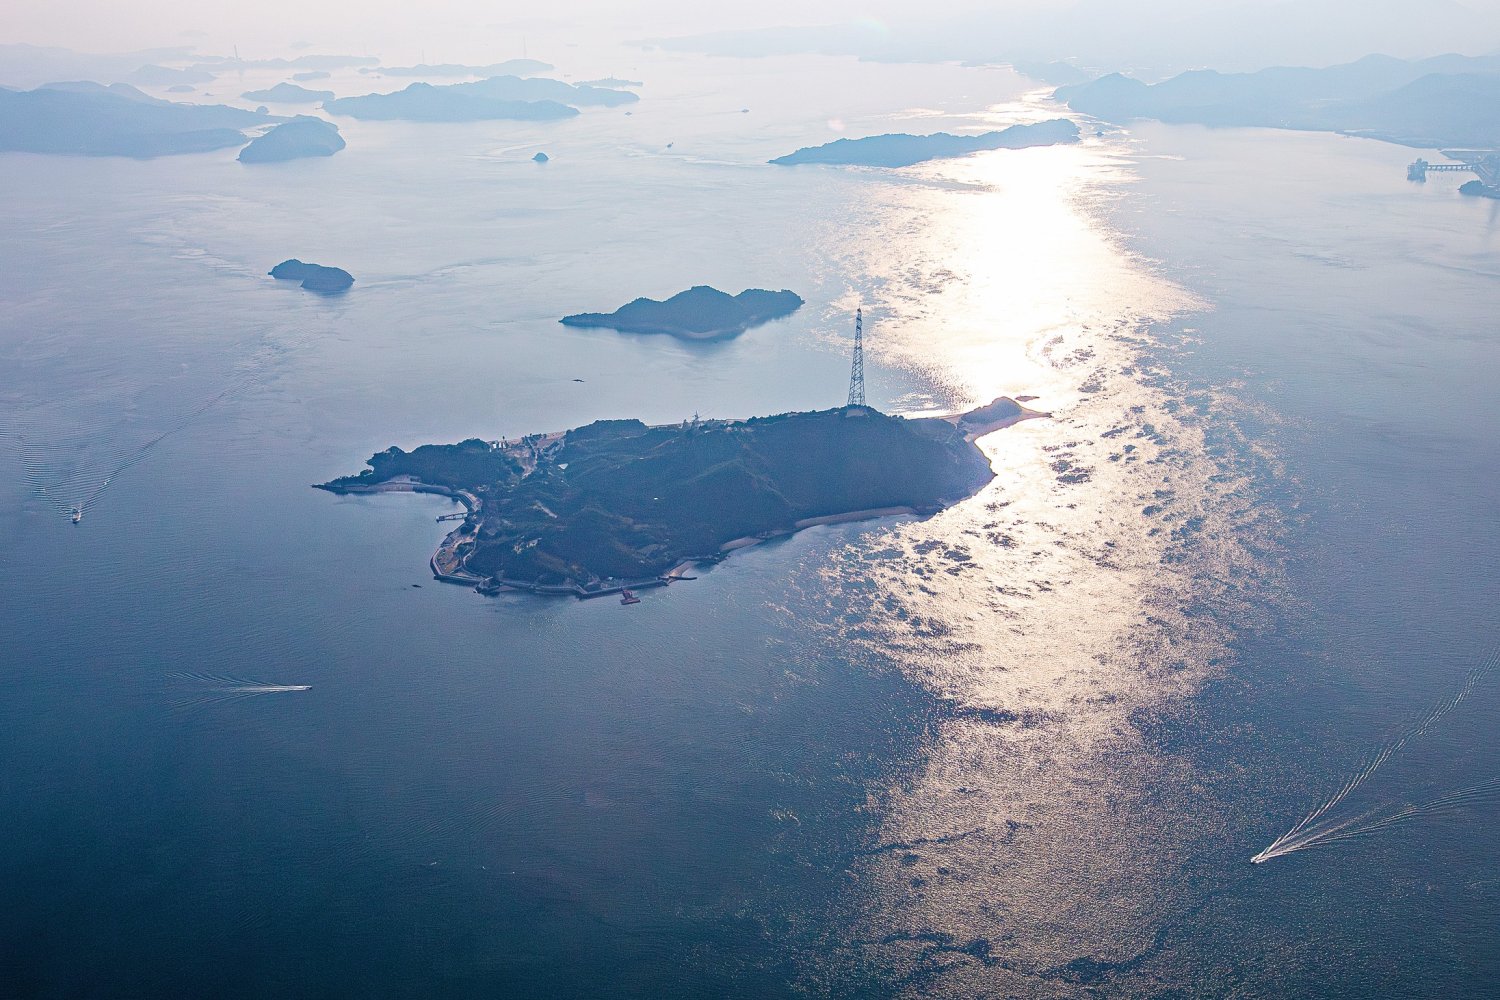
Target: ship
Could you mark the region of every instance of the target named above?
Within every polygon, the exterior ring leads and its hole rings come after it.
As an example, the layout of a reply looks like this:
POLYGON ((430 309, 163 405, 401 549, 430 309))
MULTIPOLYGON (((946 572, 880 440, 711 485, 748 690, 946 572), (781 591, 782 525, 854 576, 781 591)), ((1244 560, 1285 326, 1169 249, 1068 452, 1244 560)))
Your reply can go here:
POLYGON ((641 599, 634 594, 630 589, 622 589, 620 603, 623 605, 630 605, 640 603, 641 599))
POLYGON ((71 510, 71 520, 73 524, 79 524, 81 521, 83 513, 81 508, 76 507, 71 510))

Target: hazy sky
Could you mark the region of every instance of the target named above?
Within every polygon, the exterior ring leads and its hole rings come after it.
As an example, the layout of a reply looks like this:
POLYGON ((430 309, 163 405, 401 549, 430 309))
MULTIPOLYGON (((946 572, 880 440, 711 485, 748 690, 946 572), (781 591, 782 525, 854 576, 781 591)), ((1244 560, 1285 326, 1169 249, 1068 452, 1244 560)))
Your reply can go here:
MULTIPOLYGON (((509 55, 489 50, 510 36, 518 47, 522 33, 555 43, 574 33, 618 39, 659 34, 778 24, 804 24, 899 16, 911 10, 911 3, 894 0, 758 0, 754 3, 711 4, 696 0, 646 0, 637 4, 594 0, 555 0, 542 4, 497 3, 492 0, 272 0, 237 3, 204 3, 197 0, 57 0, 51 3, 12 3, 0 23, 5 40, 103 51, 194 43, 216 48, 231 44, 260 49, 307 40, 323 51, 362 46, 428 48, 429 58, 459 61, 509 55)), ((950 13, 978 6, 963 0, 938 0, 923 4, 926 10, 950 13)), ((1022 9, 1038 4, 1020 0, 1010 5, 1022 9)))
POLYGON ((1159 52, 1179 38, 1185 64, 1201 49, 1205 65, 1238 53, 1250 61, 1278 62, 1280 40, 1288 57, 1313 58, 1325 50, 1334 59, 1378 49, 1408 55, 1458 49, 1475 55, 1500 49, 1500 0, 1348 0, 1001 0, 757 0, 753 3, 710 4, 697 0, 647 0, 641 3, 559 0, 525 6, 482 0, 264 0, 225 4, 192 0, 57 0, 49 3, 9 3, 0 24, 0 40, 96 51, 189 45, 213 54, 237 46, 245 57, 283 55, 300 42, 314 51, 380 55, 389 62, 486 62, 519 55, 524 43, 530 55, 559 61, 568 42, 614 41, 733 28, 868 21, 883 23, 892 32, 942 40, 948 31, 958 46, 981 24, 997 49, 1022 36, 1049 57, 1089 56, 1091 44, 1096 58, 1123 58, 1133 47, 1159 52), (1323 48, 1298 43, 1310 33, 1323 48))

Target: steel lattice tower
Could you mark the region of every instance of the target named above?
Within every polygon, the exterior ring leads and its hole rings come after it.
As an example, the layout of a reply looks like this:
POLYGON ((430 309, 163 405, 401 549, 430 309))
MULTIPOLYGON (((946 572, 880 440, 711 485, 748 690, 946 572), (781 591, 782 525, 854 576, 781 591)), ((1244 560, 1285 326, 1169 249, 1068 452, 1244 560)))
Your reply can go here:
POLYGON ((848 399, 848 406, 865 406, 865 397, 864 363, 862 339, 862 306, 856 312, 855 336, 848 399))

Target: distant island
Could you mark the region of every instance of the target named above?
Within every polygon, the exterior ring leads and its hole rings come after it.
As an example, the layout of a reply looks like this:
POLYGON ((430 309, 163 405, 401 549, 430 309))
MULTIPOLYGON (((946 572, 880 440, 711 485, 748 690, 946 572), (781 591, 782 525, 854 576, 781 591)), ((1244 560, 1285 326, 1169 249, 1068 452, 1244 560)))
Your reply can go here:
POLYGON ((361 72, 377 72, 385 76, 400 77, 450 77, 473 76, 485 77, 503 75, 528 76, 549 71, 555 68, 549 63, 527 58, 520 58, 487 65, 474 65, 449 63, 439 64, 422 64, 405 67, 380 67, 374 70, 361 70, 361 72))
POLYGON ((1500 199, 1500 188, 1486 185, 1483 181, 1475 179, 1463 183, 1459 188, 1459 193, 1467 196, 1484 197, 1494 199, 1500 199))
POLYGON ((789 290, 775 291, 748 289, 734 296, 709 286, 696 286, 662 301, 640 297, 611 313, 583 313, 563 317, 560 322, 573 327, 603 327, 631 333, 663 333, 687 340, 702 341, 733 337, 752 327, 792 314, 803 304, 802 298, 789 290))
POLYGON ((325 111, 363 119, 444 122, 494 120, 551 120, 577 116, 579 106, 616 106, 639 101, 638 96, 628 91, 582 85, 576 86, 557 80, 504 75, 468 83, 441 85, 414 83, 399 92, 338 99, 324 103, 325 111))
POLYGON ((576 85, 548 78, 523 78, 511 75, 501 75, 469 83, 452 85, 449 89, 495 100, 532 101, 553 101, 575 107, 588 107, 593 106, 614 107, 639 102, 639 95, 619 89, 582 84, 576 85))
POLYGON ((280 103, 316 103, 331 100, 335 97, 334 92, 330 91, 308 89, 292 83, 283 82, 267 89, 244 92, 241 97, 250 101, 280 103))
POLYGON ((1037 414, 1004 397, 963 415, 907 419, 859 406, 730 421, 697 421, 654 427, 633 419, 603 420, 562 433, 532 435, 515 442, 466 441, 452 445, 426 445, 409 452, 393 447, 371 457, 368 471, 319 485, 334 494, 397 491, 432 492, 452 496, 469 508, 463 525, 446 538, 431 563, 439 579, 480 585, 489 592, 503 587, 586 596, 676 579, 691 562, 719 559, 732 550, 810 526, 884 515, 934 512, 973 495, 994 477, 989 461, 974 442, 984 434, 1037 414))
POLYGON ((298 281, 303 289, 323 294, 333 294, 345 291, 353 285, 354 279, 350 273, 342 269, 304 262, 296 259, 289 259, 275 266, 269 273, 271 277, 281 280, 298 281))
POLYGON ((29 91, 0 90, 0 151, 144 158, 209 151, 242 145, 247 141, 243 129, 276 121, 267 115, 221 105, 178 103, 156 99, 125 83, 106 86, 89 82, 54 83, 29 91))
POLYGON ((290 58, 279 57, 252 59, 243 59, 236 56, 220 56, 203 59, 194 68, 210 69, 220 73, 231 70, 236 71, 252 68, 261 68, 282 70, 295 69, 312 71, 337 69, 347 67, 368 67, 378 64, 379 59, 369 56, 355 56, 331 54, 305 54, 290 58))
POLYGON ((1079 142, 1080 130, 1071 120, 1058 118, 1032 124, 1014 125, 1002 130, 964 136, 940 133, 930 135, 888 134, 856 139, 840 139, 820 146, 803 148, 768 162, 778 165, 817 164, 854 165, 882 167, 904 167, 931 160, 963 156, 980 151, 1000 149, 1017 149, 1079 142))
POLYGON ((326 102, 322 107, 326 112, 366 120, 402 120, 424 122, 458 122, 504 120, 546 121, 573 117, 579 114, 576 108, 553 101, 499 100, 457 88, 465 85, 439 86, 418 82, 398 92, 342 98, 326 102))
POLYGON ((152 64, 141 67, 127 76, 123 82, 142 86, 165 87, 206 83, 216 79, 213 74, 199 67, 177 69, 152 64))
POLYGON ((1277 67, 1252 73, 1224 74, 1209 70, 1192 71, 1152 85, 1114 73, 1086 84, 1058 88, 1054 96, 1075 110, 1116 123, 1138 118, 1216 126, 1254 126, 1297 130, 1338 132, 1423 148, 1451 146, 1490 148, 1500 145, 1500 58, 1450 55, 1415 61, 1375 55, 1348 64, 1320 69, 1277 67))
POLYGON ((278 162, 309 157, 330 156, 345 148, 346 144, 335 125, 316 117, 299 116, 274 127, 252 141, 240 151, 238 158, 243 163, 278 162))
POLYGON ((577 86, 584 86, 601 87, 615 89, 644 87, 644 82, 612 77, 598 79, 579 81, 577 86))

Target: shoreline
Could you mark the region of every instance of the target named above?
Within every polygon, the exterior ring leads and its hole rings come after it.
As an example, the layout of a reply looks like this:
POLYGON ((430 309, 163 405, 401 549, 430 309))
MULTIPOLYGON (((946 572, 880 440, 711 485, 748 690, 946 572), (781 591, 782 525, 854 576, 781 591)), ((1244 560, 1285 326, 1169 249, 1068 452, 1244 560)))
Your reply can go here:
MULTIPOLYGON (((926 516, 938 511, 902 506, 874 508, 828 514, 798 520, 789 527, 725 541, 715 553, 686 558, 658 576, 629 581, 603 580, 594 589, 581 584, 540 584, 526 581, 483 577, 468 571, 459 547, 474 540, 482 502, 471 492, 430 484, 406 475, 379 483, 342 486, 314 483, 314 488, 340 495, 363 495, 385 493, 425 493, 448 497, 465 506, 467 513, 462 524, 444 536, 428 562, 435 581, 467 586, 488 597, 505 591, 529 593, 540 596, 572 596, 581 600, 617 594, 627 589, 636 590, 669 586, 673 582, 696 579, 685 574, 699 565, 718 563, 734 552, 777 538, 788 537, 808 528, 900 516, 926 516)), ((912 414, 912 418, 940 419, 956 425, 970 442, 1030 419, 1052 417, 1052 412, 1034 410, 1015 400, 1020 412, 977 426, 963 427, 962 413, 932 414, 912 414)), ((544 440, 562 436, 558 433, 535 436, 544 440)))

